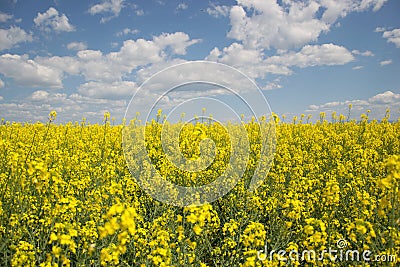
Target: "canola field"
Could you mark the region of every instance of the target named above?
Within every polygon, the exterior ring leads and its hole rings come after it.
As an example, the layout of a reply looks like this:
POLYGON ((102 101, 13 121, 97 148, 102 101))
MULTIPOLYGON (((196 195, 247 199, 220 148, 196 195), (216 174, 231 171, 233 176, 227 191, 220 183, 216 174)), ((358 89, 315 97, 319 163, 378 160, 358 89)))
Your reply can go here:
MULTIPOLYGON (((178 207, 162 203, 149 196, 137 183, 128 169, 122 146, 122 125, 114 125, 107 113, 102 124, 89 125, 85 122, 56 124, 56 113, 51 112, 48 123, 2 123, 0 129, 0 266, 294 266, 399 266, 400 259, 400 120, 389 120, 389 112, 381 121, 369 120, 367 113, 356 121, 334 114, 328 119, 322 113, 319 121, 312 123, 302 116, 286 123, 276 116, 272 117, 276 124, 276 150, 272 166, 261 185, 253 192, 246 189, 259 154, 260 137, 256 121, 247 122, 246 127, 250 142, 251 157, 242 179, 229 193, 214 202, 200 206, 178 207)), ((224 143, 226 131, 221 127, 200 121, 183 128, 180 143, 184 155, 189 158, 199 157, 198 141, 206 137, 214 138, 220 152, 207 170, 207 175, 197 176, 178 172, 166 163, 162 148, 156 139, 148 141, 148 150, 153 163, 159 171, 177 183, 195 185, 205 183, 219 175, 229 159, 229 142, 224 143)), ((147 126, 150 132, 158 134, 161 123, 155 121, 147 126)))

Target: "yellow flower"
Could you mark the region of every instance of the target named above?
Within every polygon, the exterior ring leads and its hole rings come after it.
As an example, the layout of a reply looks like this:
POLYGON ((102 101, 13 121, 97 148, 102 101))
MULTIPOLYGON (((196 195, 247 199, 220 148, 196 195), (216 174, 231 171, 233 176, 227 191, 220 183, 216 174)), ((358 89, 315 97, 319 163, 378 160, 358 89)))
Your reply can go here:
MULTIPOLYGON (((52 125, 58 113, 50 111, 48 123, 24 123, 0 121, 0 187, 2 191, 0 202, 0 234, 4 242, 2 262, 15 266, 127 266, 204 266, 208 262, 215 266, 228 266, 341 265, 330 259, 280 262, 276 253, 273 261, 257 259, 257 252, 268 244, 268 250, 301 251, 308 250, 323 251, 342 239, 347 241, 348 250, 372 250, 378 254, 396 254, 396 248, 400 247, 399 223, 400 175, 400 120, 386 114, 383 120, 372 120, 364 113, 362 122, 350 121, 351 114, 332 113, 332 120, 328 123, 325 113, 321 113, 320 121, 314 122, 306 114, 293 118, 293 122, 284 122, 285 116, 274 115, 251 119, 247 124, 242 116, 243 124, 212 123, 212 119, 199 118, 192 123, 167 123, 160 109, 155 120, 144 125, 138 117, 126 119, 121 126, 105 112, 103 125, 91 124, 85 119, 81 121, 52 125), (157 174, 174 184, 190 187, 207 185, 214 181, 236 162, 229 162, 234 153, 240 153, 229 134, 238 131, 243 125, 248 134, 240 142, 250 141, 248 155, 236 159, 242 164, 243 177, 224 177, 223 183, 230 184, 234 178, 241 178, 225 196, 210 204, 180 208, 165 204, 151 197, 151 190, 158 187, 170 196, 180 196, 180 192, 171 189, 163 180, 152 179, 157 174), (187 159, 206 160, 203 156, 215 148, 215 154, 207 168, 186 170, 178 166, 182 155, 187 159), (167 127, 180 132, 176 147, 166 147, 160 135, 167 127), (276 146, 264 146, 263 142, 271 143, 260 135, 260 127, 273 127, 276 135, 276 146), (266 160, 274 164, 268 169, 259 164, 264 151, 275 151, 275 156, 266 160), (257 174, 261 181, 257 190, 249 191, 248 185, 257 174), (203 138, 211 138, 215 147, 200 146, 203 138), (132 138, 143 132, 145 142, 132 138)), ((197 204, 201 204, 205 197, 199 194, 197 204)), ((168 133, 162 138, 172 138, 168 133)))
POLYGON ((202 231, 202 228, 197 224, 193 227, 193 231, 194 231, 196 235, 200 235, 202 231))
POLYGON ((312 235, 314 232, 314 227, 310 225, 306 225, 304 228, 304 232, 309 235, 312 235))
POLYGON ((61 248, 57 246, 53 246, 52 248, 52 252, 54 256, 58 258, 60 255, 62 251, 62 250, 61 248))
POLYGON ((51 241, 56 241, 57 240, 57 236, 53 231, 50 235, 50 239, 49 243, 53 242, 51 241))
POLYGON ((392 187, 393 178, 390 176, 389 176, 385 178, 379 179, 377 183, 380 188, 383 189, 387 189, 392 187))

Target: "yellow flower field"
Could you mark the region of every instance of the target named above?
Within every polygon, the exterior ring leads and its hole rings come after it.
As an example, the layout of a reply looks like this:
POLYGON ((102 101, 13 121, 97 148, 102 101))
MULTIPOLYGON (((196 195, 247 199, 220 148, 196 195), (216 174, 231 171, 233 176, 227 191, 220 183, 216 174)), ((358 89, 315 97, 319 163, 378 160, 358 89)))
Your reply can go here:
MULTIPOLYGON (((400 256, 400 120, 389 121, 389 113, 380 121, 371 121, 366 114, 358 121, 334 115, 328 121, 322 113, 319 121, 311 123, 303 116, 286 123, 274 116, 276 124, 276 151, 273 164, 261 186, 254 193, 247 190, 249 178, 259 157, 259 134, 256 122, 250 121, 245 125, 250 141, 251 156, 243 177, 231 192, 214 202, 200 206, 178 207, 156 201, 140 188, 128 169, 121 143, 123 125, 112 125, 109 113, 105 115, 104 124, 89 125, 84 121, 78 123, 56 124, 56 112, 51 112, 48 123, 2 123, 0 129, 0 266, 254 266, 399 266, 400 256), (337 250, 336 254, 325 253, 330 249, 337 250), (311 250, 316 252, 317 257, 311 257, 311 250)), ((229 146, 224 137, 227 133, 221 126, 198 122, 183 129, 179 143, 185 157, 197 159, 199 140, 209 137, 216 141, 217 152, 215 160, 203 175, 197 176, 175 170, 164 157, 162 149, 154 135, 147 136, 150 157, 158 171, 173 181, 185 185, 195 185, 207 183, 219 175, 229 160, 229 146)), ((160 123, 155 121, 146 126, 150 132, 159 133, 160 123)))

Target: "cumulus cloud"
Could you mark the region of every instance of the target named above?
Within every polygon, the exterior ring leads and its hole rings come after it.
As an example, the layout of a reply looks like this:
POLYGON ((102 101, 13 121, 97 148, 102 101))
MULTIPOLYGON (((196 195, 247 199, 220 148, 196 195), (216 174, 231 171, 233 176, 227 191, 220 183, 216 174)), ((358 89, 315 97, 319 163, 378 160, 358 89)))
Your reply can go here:
POLYGON ((388 42, 394 43, 397 48, 400 48, 400 29, 394 29, 390 31, 384 31, 382 36, 387 39, 387 43, 388 42))
POLYGON ((78 91, 81 94, 88 97, 100 98, 113 99, 119 99, 122 97, 132 97, 135 89, 138 87, 134 82, 128 81, 120 81, 109 83, 97 82, 88 82, 83 84, 79 86, 78 91))
POLYGON ((2 88, 6 85, 5 84, 1 78, 0 80, 0 88, 2 88))
POLYGON ((68 17, 64 14, 59 14, 59 13, 55 8, 51 7, 44 13, 38 13, 34 20, 35 25, 43 29, 48 32, 52 30, 56 31, 57 32, 70 32, 75 30, 75 27, 69 23, 69 21, 68 17))
POLYGON ((219 62, 236 67, 245 73, 250 77, 254 79, 257 78, 261 78, 265 77, 266 73, 289 75, 292 71, 288 67, 281 64, 267 63, 261 50, 249 49, 245 48, 242 44, 236 43, 232 43, 229 47, 225 47, 221 52, 217 47, 213 49, 206 58, 206 60, 215 61, 219 62))
MULTIPOLYGON (((294 67, 304 68, 315 66, 323 66, 342 65, 354 61, 354 55, 369 57, 375 56, 370 50, 363 51, 355 50, 350 52, 345 47, 333 44, 314 45, 309 43, 317 41, 320 35, 329 31, 331 27, 337 25, 339 18, 346 17, 349 13, 369 10, 378 11, 387 0, 320 0, 298 1, 286 0, 282 1, 274 0, 267 1, 251 0, 238 0, 236 5, 229 7, 212 4, 206 11, 211 15, 216 17, 229 15, 231 28, 226 36, 236 40, 232 44, 221 49, 216 46, 205 59, 232 65, 239 68, 253 78, 265 78, 268 73, 279 75, 291 75, 294 67), (275 49, 275 56, 269 56, 267 50, 275 49)), ((265 88, 278 88, 278 83, 269 81, 265 88)), ((361 69, 359 65, 353 69, 361 69)))
POLYGON ((0 22, 2 23, 6 22, 14 17, 13 16, 13 15, 8 14, 1 11, 0 12, 0 22))
POLYGON ((387 0, 322 0, 320 2, 322 7, 326 9, 322 16, 323 20, 329 23, 333 23, 335 21, 340 17, 346 17, 349 13, 354 12, 361 12, 367 10, 371 8, 375 12, 382 8, 387 0))
POLYGON ((182 10, 186 10, 188 7, 189 6, 185 3, 179 3, 177 7, 176 8, 177 11, 182 10))
POLYGON ((363 52, 362 52, 358 50, 353 50, 352 53, 356 55, 360 55, 366 57, 373 57, 374 55, 371 51, 367 50, 363 52))
POLYGON ((310 42, 317 40, 321 33, 327 32, 339 17, 345 17, 348 13, 363 11, 371 8, 375 11, 379 10, 387 0, 321 0, 299 1, 269 1, 247 0, 240 0, 237 5, 231 7, 229 16, 231 25, 228 37, 241 41, 246 47, 269 49, 273 48, 280 49, 286 49, 300 47, 310 42), (322 17, 320 14, 323 9, 322 17))
POLYGON ((313 66, 332 65, 342 65, 350 62, 354 60, 353 56, 345 47, 331 44, 315 45, 307 45, 302 48, 299 52, 290 52, 268 58, 266 61, 268 63, 280 64, 286 66, 296 66, 302 68, 313 66))
POLYGON ((140 32, 139 31, 138 29, 134 29, 126 28, 124 29, 123 30, 116 33, 117 36, 122 36, 130 34, 134 35, 140 32))
POLYGON ((222 52, 218 48, 214 48, 210 53, 208 60, 217 60, 220 62, 230 65, 237 65, 252 64, 252 63, 256 64, 261 62, 263 58, 263 53, 259 50, 251 49, 247 49, 241 44, 237 43, 232 43, 229 47, 225 47, 222 52))
MULTIPOLYGON (((28 55, 18 55, 6 54, 0 56, 0 73, 9 78, 13 79, 16 84, 32 87, 51 88, 61 88, 63 79, 69 76, 83 76, 86 82, 77 89, 82 95, 86 96, 102 98, 121 98, 126 96, 131 93, 132 88, 136 85, 126 80, 136 71, 141 67, 147 67, 154 64, 162 64, 166 62, 175 62, 175 56, 185 54, 187 47, 199 41, 197 40, 191 40, 187 34, 179 32, 170 34, 163 34, 159 36, 155 36, 152 40, 141 39, 124 41, 118 51, 107 53, 106 54, 98 50, 90 50, 86 49, 77 51, 76 56, 56 56, 44 57, 38 56, 30 59, 28 55)), ((72 49, 84 48, 77 44, 73 43, 67 46, 72 49)), ((136 79, 144 78, 143 71, 136 79)))
POLYGON ((351 114, 351 118, 358 119, 361 114, 366 113, 368 109, 371 111, 370 118, 375 119, 379 119, 383 118, 387 109, 391 110, 392 117, 397 118, 400 114, 400 93, 395 93, 391 91, 385 91, 385 92, 377 94, 373 96, 368 99, 360 99, 328 102, 320 105, 310 105, 308 110, 304 112, 315 114, 317 118, 320 111, 321 112, 335 112, 343 114, 347 116, 348 112, 348 107, 351 103, 352 107, 351 114))
POLYGON ((368 1, 364 1, 364 7, 361 5, 362 8, 369 7, 369 5, 373 6, 373 11, 376 12, 382 8, 383 6, 388 0, 368 0, 370 1, 366 0, 368 1))
POLYGON ((59 57, 61 56, 54 56, 52 57, 37 57, 31 60, 32 61, 44 66, 57 70, 59 72, 64 73, 64 72, 69 74, 76 75, 80 74, 80 70, 81 68, 79 60, 75 57, 67 56, 59 57))
POLYGON ((122 0, 106 0, 99 4, 94 5, 89 8, 89 13, 93 15, 101 13, 112 13, 116 16, 118 16, 120 12, 124 5, 123 6, 124 1, 122 0))
MULTIPOLYGON (((111 15, 104 17, 103 16, 99 22, 104 23, 112 19, 113 18, 118 17, 121 11, 125 6, 125 1, 123 0, 105 0, 100 3, 92 6, 91 6, 88 11, 91 15, 102 14, 111 14, 111 15)), ((143 11, 139 10, 135 10, 137 15, 142 15, 143 11)), ((132 6, 136 9, 137 6, 134 3, 132 6)))
POLYGON ((153 39, 155 44, 156 44, 162 48, 165 48, 170 47, 173 51, 176 54, 181 55, 185 55, 186 53, 186 48, 201 41, 200 39, 194 39, 190 40, 190 36, 185 33, 181 32, 177 32, 175 33, 164 33, 159 36, 155 36, 153 39))
POLYGON ((38 63, 33 60, 30 60, 27 55, 20 56, 20 55, 4 54, 0 56, 0 72, 5 76, 13 79, 17 84, 25 86, 34 87, 62 88, 62 72, 58 70, 38 63))
POLYGON ((156 64, 152 64, 144 66, 139 69, 138 70, 136 74, 136 80, 138 84, 139 84, 150 78, 150 77, 156 73, 161 71, 166 68, 179 64, 185 63, 189 61, 186 60, 181 58, 170 58, 172 59, 160 61, 156 64))
POLYGON ((342 65, 350 62, 354 60, 353 55, 346 48, 332 44, 314 45, 306 45, 299 52, 291 51, 280 51, 276 56, 266 57, 264 53, 259 49, 250 49, 239 43, 234 43, 220 51, 217 47, 213 49, 206 58, 206 60, 216 61, 236 67, 243 71, 252 78, 264 78, 268 72, 277 75, 290 75, 294 72, 290 69, 293 67, 298 67, 302 68, 316 66, 323 66, 342 65))
POLYGON ((272 81, 268 82, 262 89, 267 90, 279 89, 283 87, 282 86, 280 83, 280 78, 277 78, 272 81))
POLYGON ((151 40, 138 39, 136 40, 126 40, 118 51, 105 54, 98 50, 84 50, 78 51, 76 57, 39 57, 35 59, 42 64, 73 75, 83 75, 87 81, 110 82, 121 81, 124 75, 128 74, 139 67, 144 66, 149 64, 160 63, 166 60, 167 54, 171 56, 184 53, 187 47, 195 43, 186 34, 180 33, 175 34, 165 34, 155 37, 151 40), (171 54, 164 50, 171 47, 171 54))
POLYGON ((30 99, 34 100, 35 101, 43 101, 48 99, 49 93, 47 91, 39 90, 34 92, 33 92, 31 96, 30 95, 30 99))
POLYGON ((164 60, 162 47, 159 46, 153 41, 141 39, 135 40, 126 40, 118 52, 112 52, 104 57, 104 61, 108 62, 111 76, 116 73, 121 76, 125 73, 129 73, 134 70, 138 68, 138 67, 163 61, 164 60))
MULTIPOLYGON (((307 45, 298 51, 293 51, 281 50, 274 56, 267 57, 261 49, 253 49, 247 48, 242 44, 234 43, 227 47, 223 48, 222 51, 217 48, 213 49, 206 58, 206 60, 215 61, 230 65, 235 67, 242 71, 252 79, 264 79, 267 74, 282 75, 291 75, 294 67, 302 68, 318 66, 329 66, 346 64, 354 60, 353 54, 344 47, 332 44, 312 45, 307 45)), ((266 90, 281 88, 279 78, 272 81, 268 81, 260 87, 266 90)))
POLYGON ((214 3, 210 3, 211 7, 208 7, 206 10, 207 13, 212 16, 216 18, 222 17, 226 17, 229 15, 230 7, 225 5, 215 5, 214 3))
POLYGON ((384 27, 377 27, 375 30, 375 32, 382 32, 386 31, 386 28, 384 27))
POLYGON ((4 103, 0 103, 0 113, 6 120, 11 121, 38 121, 47 122, 49 112, 53 110, 57 111, 58 115, 56 122, 81 121, 83 117, 92 123, 101 123, 102 121, 104 112, 109 111, 113 117, 117 117, 117 123, 120 123, 124 114, 126 108, 127 100, 98 99, 81 95, 76 93, 68 95, 64 93, 60 93, 42 90, 39 90, 34 92, 30 95, 24 98, 20 98, 8 101, 4 103))
POLYGON ((355 70, 359 70, 365 68, 362 66, 355 66, 351 69, 355 70))
POLYGON ((68 44, 67 47, 70 50, 76 50, 78 51, 87 49, 87 47, 86 43, 82 42, 72 42, 68 44))
POLYGON ((229 37, 243 42, 244 45, 253 48, 262 48, 269 49, 273 47, 280 49, 286 49, 300 46, 311 41, 316 40, 322 31, 326 31, 329 27, 324 22, 314 18, 314 14, 318 11, 319 5, 314 2, 312 2, 306 6, 294 2, 289 13, 276 2, 250 1, 240 1, 240 5, 235 6, 231 8, 230 13, 231 29, 228 34, 229 37), (255 10, 249 14, 245 10, 255 10))
POLYGON ((379 94, 376 95, 372 97, 368 100, 370 104, 371 103, 382 104, 396 103, 400 103, 400 94, 393 93, 392 91, 386 91, 386 92, 379 94))
MULTIPOLYGON (((132 40, 126 40, 118 51, 105 54, 98 50, 84 50, 78 51, 76 57, 39 57, 35 59, 40 63, 70 74, 75 75, 79 74, 84 76, 86 81, 110 82, 121 81, 124 75, 131 73, 134 70, 141 66, 162 62, 166 60, 167 52, 165 49, 170 46, 173 47, 171 56, 175 51, 181 53, 192 43, 184 38, 179 39, 182 43, 169 37, 165 40, 165 35, 153 38, 156 40, 146 40, 142 39, 132 40)), ((178 34, 178 37, 182 35, 178 34)))
POLYGON ((389 65, 392 64, 392 60, 390 58, 389 60, 385 60, 380 62, 380 65, 383 66, 389 65))
POLYGON ((32 40, 32 34, 30 33, 25 32, 24 30, 20 28, 15 26, 12 26, 8 29, 0 29, 0 51, 3 50, 12 48, 15 45, 22 42, 31 42, 32 40))

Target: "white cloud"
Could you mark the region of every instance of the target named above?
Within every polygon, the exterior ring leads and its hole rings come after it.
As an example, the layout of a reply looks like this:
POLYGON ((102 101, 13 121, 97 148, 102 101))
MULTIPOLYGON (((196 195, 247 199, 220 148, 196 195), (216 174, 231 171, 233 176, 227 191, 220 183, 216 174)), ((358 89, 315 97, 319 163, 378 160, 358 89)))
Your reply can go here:
MULTIPOLYGON (((190 64, 184 64, 191 62, 181 59, 173 59, 175 60, 161 62, 142 69, 137 73, 140 81, 150 78, 153 74, 158 73, 157 77, 153 77, 150 85, 146 84, 146 87, 158 92, 163 91, 167 88, 171 88, 181 83, 185 83, 189 81, 193 81, 206 80, 210 82, 214 81, 222 86, 227 85, 233 81, 234 79, 236 84, 240 83, 240 82, 243 77, 238 75, 236 72, 229 72, 225 69, 220 68, 220 65, 203 62, 198 62, 190 64), (165 72, 158 72, 164 69, 178 64, 178 67, 169 70, 165 72), (208 67, 207 71, 199 71, 199 66, 203 68, 208 67)), ((185 91, 182 93, 189 93, 189 91, 185 91)))
POLYGON ((145 10, 139 9, 138 9, 134 11, 137 16, 143 16, 145 14, 144 11, 145 10))
POLYGON ((186 10, 188 7, 189 6, 185 3, 179 3, 177 7, 176 8, 177 11, 182 10, 186 10))
POLYGON ((268 82, 262 89, 267 90, 279 89, 283 87, 282 86, 280 83, 280 78, 277 78, 272 81, 268 82))
POLYGON ((143 16, 145 14, 144 10, 139 7, 139 5, 131 3, 130 6, 134 12, 136 16, 143 16))
POLYGON ((140 32, 139 31, 138 29, 134 29, 126 28, 124 29, 123 30, 116 33, 117 36, 121 36, 130 34, 134 35, 140 32))
MULTIPOLYGON (((325 112, 329 113, 334 111, 340 114, 348 115, 348 107, 350 104, 353 106, 351 112, 351 119, 359 119, 361 114, 367 112, 369 109, 371 112, 369 117, 372 119, 382 119, 385 115, 386 109, 391 109, 391 118, 397 118, 400 114, 400 94, 389 91, 385 91, 387 92, 377 94, 367 99, 362 100, 362 99, 339 101, 328 102, 320 105, 310 105, 308 110, 306 110, 307 114, 309 112, 316 116, 313 117, 318 117, 319 112, 325 112)), ((329 119, 328 114, 327 119, 329 119)))
POLYGON ((382 32, 386 31, 386 28, 384 27, 377 27, 375 30, 375 32, 382 32))
POLYGON ((111 74, 117 73, 120 77, 124 73, 129 73, 140 66, 159 62, 164 61, 163 48, 161 47, 153 41, 150 41, 142 39, 135 40, 126 40, 118 52, 113 52, 106 55, 104 60, 109 63, 111 74))
POLYGON ((225 47, 221 53, 218 48, 214 48, 210 53, 210 56, 206 59, 211 60, 218 60, 218 61, 228 65, 239 65, 256 64, 261 62, 263 58, 263 54, 260 50, 250 49, 246 49, 242 44, 236 43, 232 43, 229 47, 225 47))
POLYGON ((30 33, 25 32, 24 30, 20 28, 15 26, 12 26, 8 29, 0 29, 0 51, 3 50, 12 48, 15 45, 22 42, 28 42, 32 41, 32 34, 30 33))
POLYGON ((42 101, 48 99, 49 93, 47 91, 39 90, 34 92, 33 92, 31 96, 30 97, 32 100, 37 101, 42 101))
POLYGON ((6 85, 5 84, 1 78, 0 80, 0 88, 2 88, 6 85))
POLYGON ((127 102, 126 100, 99 99, 83 96, 79 94, 74 94, 68 95, 64 93, 49 92, 43 90, 39 90, 34 92, 28 97, 10 100, 5 103, 0 103, 0 113, 6 120, 13 121, 39 121, 46 122, 48 119, 48 115, 51 110, 56 110, 58 114, 56 122, 79 121, 84 117, 90 122, 95 123, 101 123, 103 119, 103 115, 105 111, 109 111, 112 117, 116 117, 118 119, 115 123, 120 123, 126 108, 127 102))
POLYGON ((82 42, 72 42, 68 44, 67 47, 70 50, 76 50, 78 51, 87 49, 87 47, 86 43, 82 42))
POLYGON ((122 74, 119 66, 114 67, 105 55, 103 55, 101 51, 87 50, 82 50, 77 53, 77 58, 74 59, 77 60, 77 66, 79 67, 79 71, 85 78, 88 81, 92 80, 97 81, 112 81, 120 79, 122 74))
POLYGON ((179 58, 171 58, 173 59, 165 60, 161 61, 156 64, 152 64, 142 67, 138 70, 136 74, 137 78, 136 80, 138 84, 143 82, 148 79, 153 75, 156 73, 161 71, 167 68, 175 65, 185 63, 189 61, 179 58))
MULTIPOLYGON (((153 40, 146 40, 142 39, 132 40, 126 40, 118 51, 112 52, 105 54, 97 50, 81 50, 77 52, 76 56, 65 56, 37 57, 30 59, 27 54, 22 56, 8 54, 0 56, 0 73, 7 77, 12 79, 18 84, 31 87, 58 88, 62 87, 62 80, 69 75, 82 75, 86 83, 79 87, 80 92, 88 96, 99 97, 121 97, 125 96, 128 89, 133 85, 125 81, 133 72, 141 67, 145 67, 157 63, 174 62, 174 57, 185 53, 188 46, 198 42, 198 40, 191 40, 187 34, 178 31, 178 33, 166 34, 153 37, 153 40), (121 90, 114 92, 117 86, 121 86, 121 90), (96 94, 94 90, 100 90, 96 94), (110 92, 108 95, 104 90, 110 92)), ((76 46, 71 44, 71 48, 76 46)))
POLYGON ((123 0, 107 0, 105 1, 104 1, 100 4, 93 5, 93 6, 89 8, 89 12, 93 15, 101 13, 112 13, 116 16, 118 16, 120 12, 123 7, 123 0))
POLYGON ((332 23, 340 17, 346 17, 349 13, 354 12, 360 12, 365 11, 371 8, 375 12, 382 8, 382 7, 387 0, 323 0, 319 1, 322 7, 327 8, 323 14, 322 19, 327 22, 332 23))
POLYGON ((128 98, 133 96, 134 91, 137 87, 136 83, 129 81, 121 81, 109 83, 97 82, 91 82, 85 83, 79 86, 78 91, 81 94, 88 97, 100 98, 113 99, 118 99, 124 97, 128 98))
POLYGON ((328 30, 328 25, 320 20, 314 18, 315 13, 319 10, 319 6, 316 2, 311 2, 306 6, 300 3, 294 3, 290 6, 289 13, 277 3, 269 1, 254 1, 248 0, 246 1, 240 1, 240 5, 232 7, 230 11, 230 19, 232 27, 227 36, 240 41, 247 47, 254 48, 262 48, 269 49, 273 47, 280 49, 286 49, 301 46, 311 41, 315 41, 322 31, 328 30), (255 10, 250 16, 245 10, 255 10))
POLYGON ((380 9, 386 0, 320 0, 298 1, 282 1, 281 5, 277 1, 239 0, 237 5, 233 6, 230 10, 230 22, 232 27, 227 36, 240 41, 247 47, 268 49, 272 48, 281 49, 286 49, 300 47, 310 42, 317 40, 321 33, 327 32, 339 17, 345 17, 348 13, 364 11, 372 7, 374 11, 380 9), (319 14, 323 11, 322 16, 319 14))
POLYGON ((364 66, 355 66, 351 69, 355 70, 359 70, 364 68, 364 66))
MULTIPOLYGON (((258 97, 258 93, 253 84, 239 72, 233 71, 229 68, 221 68, 221 64, 213 64, 206 62, 193 62, 189 64, 181 64, 166 71, 158 72, 157 71, 166 67, 180 63, 179 59, 174 62, 165 62, 153 65, 138 73, 138 76, 147 78, 157 72, 157 75, 152 77, 151 81, 144 84, 141 91, 140 89, 135 96, 134 106, 131 111, 138 111, 142 114, 146 114, 157 100, 160 99, 157 105, 156 109, 161 108, 167 110, 182 104, 187 100, 199 97, 208 97, 225 95, 234 96, 234 92, 239 93, 248 101, 250 97, 255 102, 262 100, 258 97), (169 91, 166 97, 159 98, 167 89, 173 89, 182 84, 186 84, 177 89, 169 91), (197 81, 208 81, 207 87, 203 85, 197 81), (186 86, 189 82, 193 82, 197 85, 186 86), (214 83, 220 86, 208 86, 214 83)), ((215 112, 210 112, 218 116, 222 115, 215 112)), ((256 107, 259 103, 252 106, 256 107)), ((197 110, 201 111, 201 107, 197 110)), ((208 113, 210 108, 207 108, 208 113)), ((247 102, 251 105, 253 103, 247 102)))
POLYGON ((13 79, 16 83, 24 86, 35 87, 62 88, 62 72, 56 69, 46 66, 40 64, 34 61, 29 59, 27 55, 20 56, 19 55, 4 54, 0 56, 0 72, 5 76, 13 79))
POLYGON ((78 51, 77 55, 78 57, 79 58, 85 61, 95 61, 102 58, 103 55, 101 51, 99 50, 84 50, 82 51, 78 51))
POLYGON ((66 56, 62 57, 58 56, 55 56, 51 57, 37 57, 30 61, 38 62, 37 63, 39 64, 56 70, 62 73, 65 72, 69 74, 75 75, 79 75, 80 74, 80 70, 81 68, 79 60, 75 57, 66 56))
POLYGON ((373 7, 373 11, 376 12, 383 7, 383 5, 389 0, 372 0, 368 1, 364 1, 366 2, 370 2, 373 7))
POLYGON ((321 66, 325 65, 329 66, 336 65, 342 65, 350 62, 354 60, 353 56, 346 48, 332 44, 314 45, 307 45, 297 52, 280 50, 277 56, 265 57, 264 53, 260 50, 246 48, 242 44, 234 43, 220 51, 218 48, 214 48, 206 58, 206 60, 216 61, 236 67, 248 75, 252 78, 265 78, 266 74, 269 73, 280 75, 290 75, 294 72, 289 68, 294 67, 298 67, 302 68, 314 66, 321 66))
POLYGON ((104 0, 102 3, 91 6, 88 11, 91 15, 107 13, 111 13, 112 15, 108 17, 102 17, 100 23, 104 23, 110 20, 115 17, 118 17, 122 9, 125 5, 124 4, 124 0, 104 0))
POLYGON ((386 91, 386 92, 379 94, 376 95, 372 97, 368 100, 370 104, 371 103, 385 104, 394 103, 399 103, 400 101, 400 94, 397 94, 390 91, 386 91))
POLYGON ((3 23, 13 18, 13 15, 10 15, 1 11, 0 12, 0 22, 3 23))
POLYGON ((190 40, 190 36, 185 33, 181 32, 176 32, 174 33, 164 33, 159 36, 155 36, 153 39, 155 44, 156 44, 162 48, 165 48, 170 47, 173 51, 176 54, 181 55, 185 55, 186 53, 186 48, 201 41, 200 39, 194 39, 190 40))
POLYGON ((86 81, 108 82, 121 81, 124 75, 128 74, 139 67, 145 65, 163 61, 164 52, 161 47, 154 42, 142 39, 136 40, 126 40, 118 52, 112 52, 108 54, 104 54, 100 51, 96 50, 84 50, 78 51, 76 57, 51 57, 47 58, 43 57, 39 57, 34 59, 42 64, 73 75, 83 75, 86 81))
POLYGON ((400 29, 396 29, 389 31, 385 31, 382 36, 387 39, 387 43, 388 42, 394 43, 397 48, 400 48, 400 29))
POLYGON ((267 63, 271 63, 279 65, 290 66, 296 66, 302 68, 313 66, 319 66, 326 65, 330 66, 335 65, 342 65, 350 62, 354 60, 353 56, 345 47, 332 44, 324 44, 322 45, 307 45, 302 48, 299 52, 289 52, 281 55, 269 57, 266 61, 267 63))
POLYGON ((291 70, 285 66, 281 64, 267 63, 264 58, 264 54, 260 50, 250 49, 245 48, 242 44, 237 43, 233 43, 229 47, 225 47, 221 52, 218 48, 214 48, 206 58, 206 60, 217 61, 238 68, 251 78, 261 78, 265 77, 266 73, 280 74, 287 75, 291 74, 291 70))
POLYGON ((44 13, 38 13, 38 15, 34 18, 34 22, 36 26, 40 27, 46 31, 50 31, 53 30, 57 32, 63 32, 61 31, 70 32, 75 30, 74 26, 69 23, 69 21, 68 17, 64 14, 59 14, 59 13, 55 8, 51 7, 44 13))
POLYGON ((380 65, 383 66, 387 65, 392 64, 392 60, 390 58, 389 60, 385 60, 380 62, 380 65))
MULTIPOLYGON (((344 47, 332 44, 314 45, 306 45, 299 51, 278 50, 276 56, 267 57, 261 49, 250 49, 238 43, 233 43, 229 47, 225 47, 222 51, 217 48, 213 49, 206 58, 206 60, 215 61, 230 65, 237 68, 253 79, 264 79, 268 74, 283 75, 291 75, 294 71, 290 68, 297 67, 302 68, 316 66, 325 66, 342 65, 350 62, 354 60, 353 54, 344 47)), ((278 78, 260 85, 262 89, 267 90, 282 88, 279 77, 278 78)))
POLYGON ((4 97, 2 96, 0 96, 0 101, 4 100, 4 97))
POLYGON ((371 51, 367 50, 363 52, 362 52, 358 50, 353 50, 352 53, 356 55, 359 55, 367 57, 373 57, 374 55, 371 51))
POLYGON ((215 5, 214 3, 210 3, 211 7, 207 8, 206 11, 208 14, 216 18, 222 17, 226 17, 230 14, 229 13, 231 7, 224 5, 215 5))

